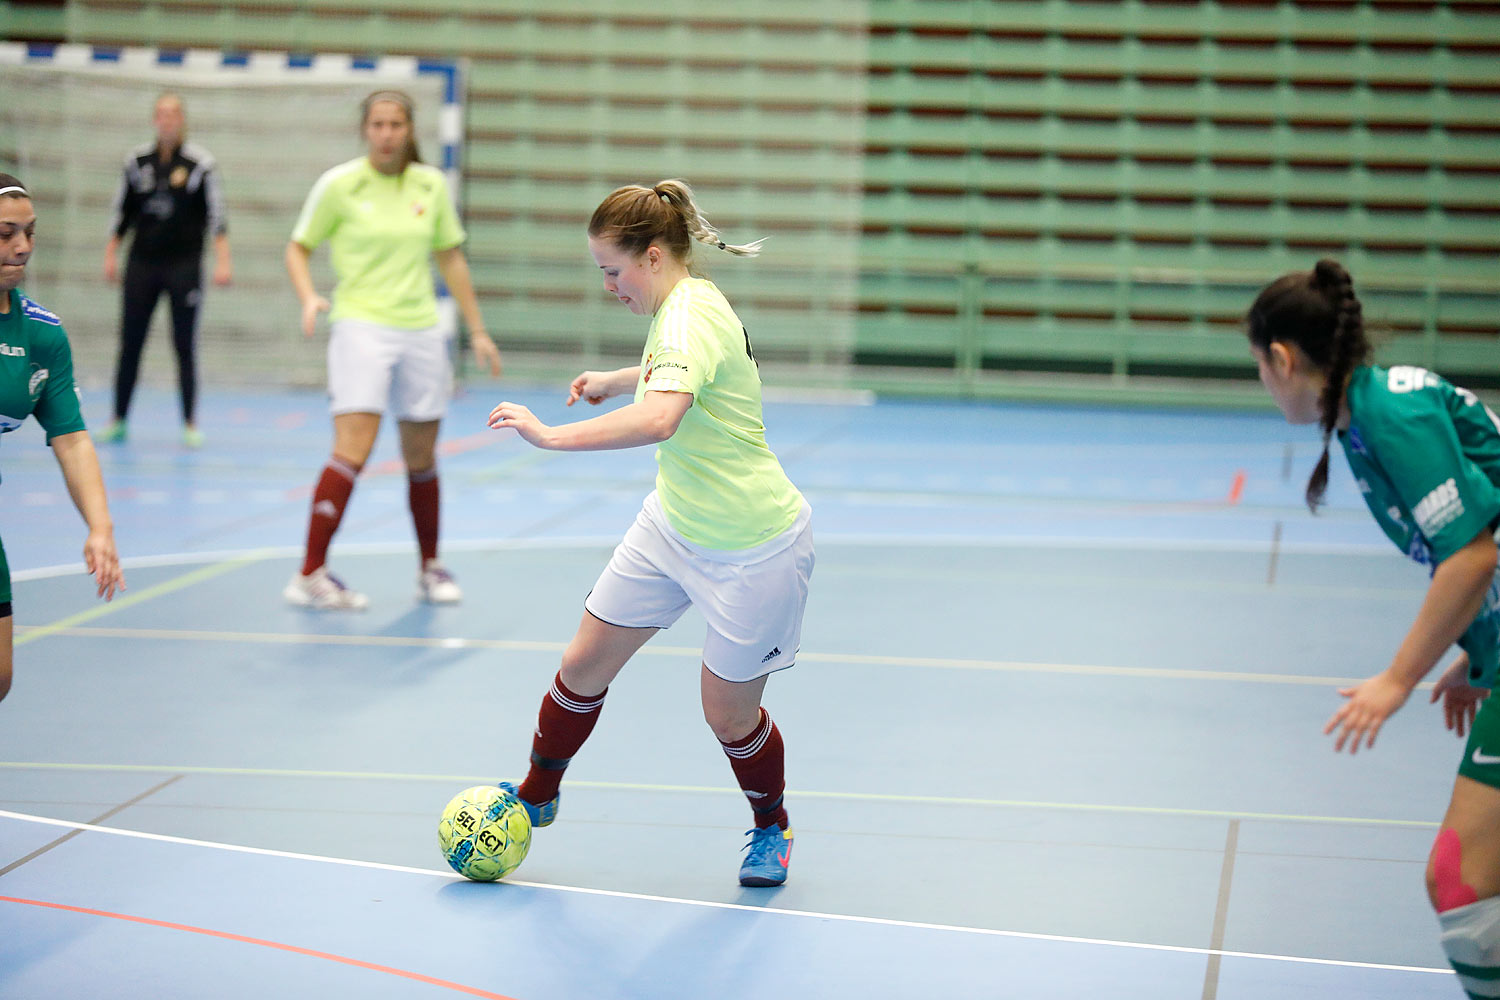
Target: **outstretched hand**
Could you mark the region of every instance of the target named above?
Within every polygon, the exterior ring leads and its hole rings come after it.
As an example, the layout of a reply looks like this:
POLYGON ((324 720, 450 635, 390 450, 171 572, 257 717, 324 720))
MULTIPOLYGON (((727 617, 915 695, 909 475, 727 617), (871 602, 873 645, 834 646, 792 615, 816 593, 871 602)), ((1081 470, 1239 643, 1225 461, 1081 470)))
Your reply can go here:
POLYGON ((124 576, 111 532, 92 532, 86 540, 83 552, 86 568, 95 578, 98 588, 98 595, 109 601, 117 590, 122 591, 126 589, 124 576))
POLYGON ((1339 694, 1348 699, 1325 725, 1323 732, 1327 735, 1342 727, 1334 745, 1335 752, 1341 752, 1347 743, 1352 754, 1357 752, 1363 740, 1367 748, 1372 748, 1376 737, 1385 720, 1401 707, 1409 696, 1410 689, 1386 670, 1357 685, 1339 690, 1339 694))
POLYGON ((486 333, 481 332, 471 335, 472 347, 475 361, 481 370, 487 370, 492 377, 498 377, 502 371, 502 363, 501 354, 493 339, 486 333))
POLYGON ((546 436, 551 427, 541 422, 525 405, 508 402, 502 402, 491 411, 488 420, 488 427, 498 430, 507 428, 515 430, 522 439, 537 447, 547 447, 546 436))
POLYGON ((312 338, 316 330, 317 318, 319 313, 328 311, 331 307, 329 301, 321 296, 315 296, 302 303, 301 316, 302 329, 305 338, 312 338))
POLYGON ((617 394, 616 388, 611 384, 608 373, 585 371, 575 378, 570 385, 566 405, 571 406, 580 399, 584 399, 592 405, 599 405, 605 400, 617 394))
POLYGON ((1462 739, 1467 731, 1471 731, 1480 703, 1491 693, 1486 689, 1472 686, 1467 681, 1469 662, 1468 653, 1461 653, 1447 668, 1434 686, 1429 703, 1436 703, 1441 699, 1445 726, 1462 739))

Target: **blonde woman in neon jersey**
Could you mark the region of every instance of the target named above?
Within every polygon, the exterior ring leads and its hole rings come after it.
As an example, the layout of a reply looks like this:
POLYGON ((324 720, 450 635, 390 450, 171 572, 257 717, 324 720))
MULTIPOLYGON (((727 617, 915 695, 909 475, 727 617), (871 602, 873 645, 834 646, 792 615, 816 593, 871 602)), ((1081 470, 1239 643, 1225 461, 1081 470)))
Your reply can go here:
POLYGON ((535 826, 546 826, 556 818, 562 772, 595 725, 608 686, 634 653, 659 630, 670 626, 692 604, 708 623, 699 675, 703 712, 751 805, 754 821, 738 880, 745 886, 776 886, 786 881, 793 837, 784 801, 784 745, 780 731, 760 703, 768 676, 795 663, 814 556, 809 507, 765 442, 759 373, 745 329, 720 291, 692 269, 692 247, 701 243, 738 256, 757 254, 760 245, 728 245, 704 219, 687 184, 676 180, 617 189, 598 206, 588 227, 588 247, 603 276, 604 288, 635 314, 652 318, 640 365, 611 372, 584 372, 570 386, 568 404, 633 393, 633 403, 591 419, 550 427, 519 404, 503 402, 490 413, 490 427, 513 430, 534 446, 557 450, 596 450, 656 445, 657 485, 585 601, 583 619, 540 710, 527 776, 520 785, 500 784, 520 799, 535 826))

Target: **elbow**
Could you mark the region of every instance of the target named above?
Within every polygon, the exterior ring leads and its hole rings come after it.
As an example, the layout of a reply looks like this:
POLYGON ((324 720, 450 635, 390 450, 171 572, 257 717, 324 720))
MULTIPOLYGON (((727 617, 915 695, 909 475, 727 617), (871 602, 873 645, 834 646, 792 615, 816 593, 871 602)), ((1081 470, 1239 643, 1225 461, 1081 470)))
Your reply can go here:
POLYGON ((672 437, 680 424, 680 417, 673 415, 659 415, 654 416, 649 422, 647 428, 647 433, 652 443, 661 443, 672 437))
POLYGON ((1486 580, 1491 579, 1500 563, 1500 551, 1492 540, 1487 544, 1483 545, 1480 550, 1479 563, 1476 569, 1482 570, 1482 575, 1486 580))

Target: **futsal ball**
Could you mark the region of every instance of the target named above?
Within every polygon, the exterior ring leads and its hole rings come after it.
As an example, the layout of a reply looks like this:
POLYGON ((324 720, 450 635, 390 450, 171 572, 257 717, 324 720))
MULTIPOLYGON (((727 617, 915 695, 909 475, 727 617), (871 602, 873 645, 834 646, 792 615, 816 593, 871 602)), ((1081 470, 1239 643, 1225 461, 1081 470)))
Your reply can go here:
POLYGON ((531 825, 524 807, 516 796, 493 785, 482 785, 466 789, 452 798, 443 811, 438 828, 441 849, 450 866, 461 875, 474 881, 491 881, 501 878, 515 870, 525 858, 530 845, 531 825))

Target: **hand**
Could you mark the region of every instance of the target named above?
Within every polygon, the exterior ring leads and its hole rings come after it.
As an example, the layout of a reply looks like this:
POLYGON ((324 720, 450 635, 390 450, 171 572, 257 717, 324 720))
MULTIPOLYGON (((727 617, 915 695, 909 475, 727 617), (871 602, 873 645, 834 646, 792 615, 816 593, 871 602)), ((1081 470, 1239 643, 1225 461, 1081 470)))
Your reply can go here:
POLYGON ((1342 725, 1342 729, 1334 745, 1335 752, 1342 751, 1347 741, 1351 754, 1356 753, 1362 740, 1372 749, 1377 734, 1384 721, 1404 704, 1411 689, 1390 675, 1389 671, 1384 671, 1354 687, 1342 689, 1338 693, 1349 700, 1329 719, 1323 731, 1326 736, 1342 725))
POLYGON ((311 338, 315 335, 318 314, 330 310, 330 302, 322 296, 313 296, 302 303, 301 316, 303 333, 305 338, 311 338))
POLYGON ((488 369, 492 377, 498 377, 502 370, 501 354, 493 339, 484 331, 471 332, 471 338, 475 361, 481 369, 488 369))
POLYGON ((226 258, 219 258, 214 271, 213 278, 215 285, 220 286, 228 286, 232 281, 232 268, 230 260, 226 258))
POLYGON ((116 252, 111 248, 106 250, 103 266, 103 275, 105 280, 110 283, 115 283, 118 279, 118 268, 116 252))
POLYGON ((551 428, 539 421, 529 409, 523 405, 507 402, 503 402, 493 409, 488 419, 488 426, 493 429, 513 428, 522 439, 535 446, 547 448, 547 433, 551 428))
POLYGON ((1465 737, 1466 728, 1471 731, 1480 703, 1491 693, 1486 689, 1475 687, 1467 683, 1469 660, 1467 653, 1461 653, 1449 666, 1435 684, 1430 699, 1430 704, 1442 699, 1445 726, 1461 738, 1465 737))
POLYGON ((98 585, 98 595, 110 601, 116 590, 122 591, 126 589, 123 571, 120 565, 113 537, 111 531, 98 531, 89 533, 83 551, 86 568, 95 578, 98 585))
POLYGON ((585 371, 572 381, 566 405, 571 406, 581 398, 593 405, 598 405, 608 398, 617 394, 617 389, 611 384, 608 373, 585 371))

